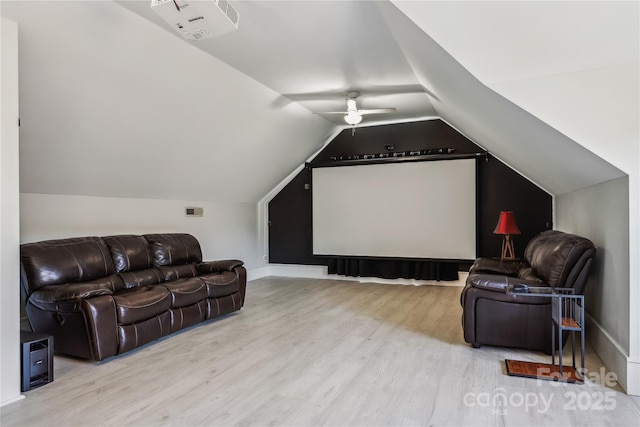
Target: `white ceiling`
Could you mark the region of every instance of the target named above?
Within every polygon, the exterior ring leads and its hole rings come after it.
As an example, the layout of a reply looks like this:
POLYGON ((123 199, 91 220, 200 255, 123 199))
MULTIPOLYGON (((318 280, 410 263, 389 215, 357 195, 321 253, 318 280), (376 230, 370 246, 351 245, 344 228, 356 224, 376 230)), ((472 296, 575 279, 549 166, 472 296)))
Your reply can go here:
POLYGON ((569 73, 585 70, 606 68, 637 63, 639 54, 638 19, 638 1, 409 1, 395 0, 392 2, 443 47, 477 78, 486 84, 543 76, 569 73))
MULTIPOLYGON (((621 171, 598 158, 565 135, 549 126, 498 96, 492 82, 502 82, 637 62, 637 41, 627 33, 638 21, 632 10, 612 7, 606 2, 567 3, 555 2, 381 1, 256 1, 235 1, 234 5, 240 13, 241 22, 239 31, 194 45, 282 94, 281 102, 295 101, 314 112, 343 109, 345 93, 353 89, 363 91, 362 108, 397 107, 399 112, 379 117, 364 117, 369 123, 390 118, 399 120, 438 115, 552 194, 560 194, 621 176, 621 171), (569 163, 580 165, 574 169, 565 167, 569 163)), ((125 7, 175 34, 144 0, 119 2, 125 7)), ((323 116, 342 125, 342 116, 323 116)))
MULTIPOLYGON (((610 35, 593 36, 590 24, 573 24, 570 19, 583 11, 581 2, 555 15, 549 13, 550 2, 517 3, 499 2, 280 1, 232 1, 240 16, 239 30, 216 38, 192 43, 184 40, 149 8, 150 0, 109 2, 81 1, 1 1, 1 15, 18 22, 20 34, 21 192, 171 199, 257 201, 319 148, 343 123, 340 115, 319 115, 310 113, 344 108, 347 91, 361 91, 360 108, 397 107, 396 113, 365 117, 363 125, 438 116, 551 193, 560 194, 624 175, 621 171, 583 147, 582 134, 565 131, 562 122, 552 122, 563 112, 551 110, 542 103, 517 102, 498 93, 498 85, 544 73, 561 74, 587 67, 619 65, 634 60, 622 29, 606 23, 610 35), (535 116, 523 109, 543 107, 535 116)), ((607 15, 608 9, 592 9, 586 16, 607 15)), ((634 27, 622 17, 621 27, 634 27)))
MULTIPOLYGON (((240 16, 239 30, 214 38, 193 42, 194 46, 216 57, 282 95, 276 105, 281 106, 293 101, 315 113, 346 110, 346 93, 359 90, 358 106, 362 109, 396 107, 395 113, 366 117, 364 123, 393 120, 404 120, 437 115, 424 88, 418 82, 414 73, 387 27, 377 1, 232 1, 240 16)), ((125 0, 116 2, 179 37, 177 33, 151 8, 149 0, 125 0)), ((341 115, 322 115, 326 119, 341 125, 345 124, 341 115)))

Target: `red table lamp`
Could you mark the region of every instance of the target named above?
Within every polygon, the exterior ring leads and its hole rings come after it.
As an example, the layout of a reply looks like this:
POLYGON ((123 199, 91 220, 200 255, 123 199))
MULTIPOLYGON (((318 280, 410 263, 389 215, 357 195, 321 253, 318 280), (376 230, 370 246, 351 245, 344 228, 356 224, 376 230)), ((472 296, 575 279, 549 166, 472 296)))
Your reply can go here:
POLYGON ((514 253, 513 242, 510 238, 510 235, 515 234, 519 234, 521 233, 515 221, 514 216, 512 211, 501 211, 498 222, 493 234, 505 235, 502 244, 502 248, 501 259, 515 259, 514 253))

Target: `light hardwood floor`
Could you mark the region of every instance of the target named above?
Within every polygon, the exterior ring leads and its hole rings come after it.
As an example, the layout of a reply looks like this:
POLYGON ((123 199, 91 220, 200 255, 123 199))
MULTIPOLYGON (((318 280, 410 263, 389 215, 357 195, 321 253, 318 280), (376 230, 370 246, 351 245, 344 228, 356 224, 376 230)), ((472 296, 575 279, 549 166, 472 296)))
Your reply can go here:
POLYGON ((547 362, 547 355, 523 351, 485 347, 474 350, 462 340, 460 287, 434 286, 406 286, 345 281, 285 278, 265 278, 248 283, 246 306, 238 313, 185 330, 125 355, 96 364, 55 356, 55 382, 26 393, 26 398, 1 408, 1 426, 117 426, 194 425, 227 426, 350 426, 467 425, 595 425, 639 425, 640 399, 623 394, 616 385, 605 385, 601 373, 602 362, 588 350, 587 367, 594 375, 582 386, 506 376, 504 358, 547 362))

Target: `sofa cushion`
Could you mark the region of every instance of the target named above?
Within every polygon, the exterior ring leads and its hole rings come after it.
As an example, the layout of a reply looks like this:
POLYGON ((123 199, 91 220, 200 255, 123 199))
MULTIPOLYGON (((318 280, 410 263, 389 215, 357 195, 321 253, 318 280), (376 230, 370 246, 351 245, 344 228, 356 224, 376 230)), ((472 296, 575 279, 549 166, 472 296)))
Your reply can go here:
POLYGON ((146 269, 152 267, 153 261, 148 242, 142 236, 130 235, 119 235, 115 236, 102 237, 110 251, 116 271, 121 272, 146 269))
POLYGON ((125 288, 127 289, 146 285, 155 285, 164 281, 164 276, 157 268, 149 268, 144 270, 123 272, 118 274, 121 278, 125 288))
POLYGON ((170 233, 168 234, 152 234, 144 235, 144 238, 149 242, 154 259, 154 265, 159 266, 176 265, 192 263, 200 263, 202 260, 202 255, 199 243, 195 237, 189 234, 181 233, 170 233))
POLYGON ((160 266, 156 268, 160 273, 165 281, 169 281, 182 278, 191 278, 197 276, 197 272, 195 264, 185 264, 181 265, 165 266, 160 266))
POLYGON ((116 306, 118 324, 128 324, 146 320, 163 312, 168 310, 171 306, 172 298, 170 292, 164 287, 156 285, 157 286, 142 286, 125 290, 113 295, 116 306))
POLYGON ((211 274, 199 276, 199 278, 203 280, 206 286, 208 298, 215 298, 230 295, 239 291, 239 280, 237 275, 232 272, 227 271, 215 274, 211 274))
POLYGON ((115 270, 109 250, 103 240, 98 237, 83 237, 55 240, 51 240, 21 245, 21 261, 29 288, 29 293, 45 286, 88 281, 114 274, 115 270))
POLYGON ((171 307, 185 307, 196 303, 206 298, 206 290, 205 283, 198 278, 187 278, 185 279, 179 279, 168 282, 165 282, 160 285, 166 288, 171 293, 172 301, 171 307))

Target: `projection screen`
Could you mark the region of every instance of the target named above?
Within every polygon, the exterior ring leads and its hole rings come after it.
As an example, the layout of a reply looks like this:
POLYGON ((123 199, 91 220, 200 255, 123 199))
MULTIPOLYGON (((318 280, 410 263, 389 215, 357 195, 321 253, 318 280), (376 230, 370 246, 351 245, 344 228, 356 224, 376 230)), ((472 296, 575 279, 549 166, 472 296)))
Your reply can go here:
POLYGON ((312 192, 313 254, 318 255, 451 259, 476 259, 476 186, 475 159, 446 160, 331 167, 317 167, 312 170, 312 192))

